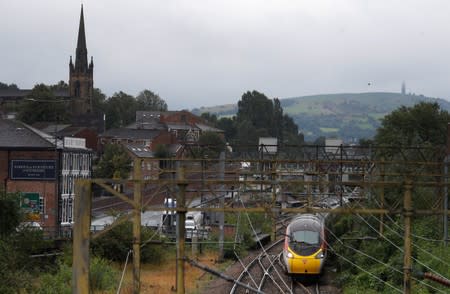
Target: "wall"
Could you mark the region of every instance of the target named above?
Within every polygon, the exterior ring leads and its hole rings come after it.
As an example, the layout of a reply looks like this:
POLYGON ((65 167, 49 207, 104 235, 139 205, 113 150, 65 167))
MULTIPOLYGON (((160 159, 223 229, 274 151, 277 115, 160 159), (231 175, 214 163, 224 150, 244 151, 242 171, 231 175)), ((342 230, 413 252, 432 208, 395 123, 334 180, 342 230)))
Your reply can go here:
POLYGON ((9 179, 9 161, 17 159, 55 159, 58 154, 53 151, 44 151, 34 150, 14 151, 2 150, 0 153, 0 179, 2 188, 5 188, 7 192, 30 192, 39 193, 39 195, 44 197, 44 214, 40 216, 40 222, 42 226, 53 228, 57 227, 58 218, 57 181, 55 180, 13 180, 9 179))

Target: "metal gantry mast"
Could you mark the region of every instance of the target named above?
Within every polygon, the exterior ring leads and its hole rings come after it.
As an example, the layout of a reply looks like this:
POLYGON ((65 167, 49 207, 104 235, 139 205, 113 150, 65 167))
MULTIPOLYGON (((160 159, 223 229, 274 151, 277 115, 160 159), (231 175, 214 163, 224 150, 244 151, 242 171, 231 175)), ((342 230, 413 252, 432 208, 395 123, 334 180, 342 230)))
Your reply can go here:
MULTIPOLYGON (((134 198, 113 190, 108 183, 114 180, 78 180, 76 184, 76 192, 74 216, 75 220, 73 236, 73 293, 89 293, 89 253, 91 202, 91 185, 95 183, 131 205, 133 210, 133 293, 140 293, 140 237, 141 213, 145 210, 164 211, 171 210, 177 212, 177 270, 176 287, 177 293, 184 293, 185 229, 186 213, 190 211, 200 211, 204 213, 218 213, 219 219, 224 213, 249 212, 265 213, 273 217, 279 212, 309 213, 313 212, 339 214, 374 214, 380 217, 380 234, 383 234, 383 217, 387 215, 402 215, 405 227, 404 238, 404 291, 409 294, 411 290, 412 252, 411 227, 413 215, 441 215, 448 218, 448 208, 445 204, 446 192, 448 187, 447 176, 442 169, 442 161, 426 159, 427 152, 416 150, 398 157, 387 156, 380 150, 370 149, 370 154, 354 147, 346 149, 342 146, 333 153, 327 153, 324 148, 315 147, 298 151, 295 158, 284 156, 263 159, 255 151, 253 160, 247 153, 245 159, 231 155, 226 160, 224 155, 217 159, 189 159, 173 160, 169 166, 177 166, 174 170, 167 169, 161 170, 160 174, 173 174, 177 177, 157 178, 142 180, 142 167, 146 165, 144 159, 139 159, 134 162, 134 198), (171 187, 168 193, 176 192, 177 206, 172 209, 159 205, 149 207, 143 204, 148 195, 142 193, 143 187, 154 187, 152 194, 164 187, 171 187), (416 187, 439 190, 444 194, 433 200, 429 207, 414 207, 413 190, 416 187), (349 206, 342 206, 335 208, 326 207, 322 204, 338 199, 341 204, 348 201, 349 197, 357 198, 363 204, 376 197, 381 205, 377 208, 360 208, 349 206), (403 208, 386 200, 385 190, 393 187, 403 188, 403 208), (235 187, 240 199, 252 199, 253 204, 243 207, 224 200, 224 194, 235 187), (303 207, 290 207, 285 203, 278 205, 281 200, 290 198, 301 201, 306 200, 303 207), (201 206, 188 206, 194 197, 201 198, 201 206), (433 203, 441 203, 443 209, 437 209, 433 203), (407 154, 416 154, 414 159, 407 158, 407 154), (250 167, 241 168, 244 160, 250 167), (262 170, 261 166, 270 166, 270 170, 262 170), (384 156, 372 157, 378 153, 384 156)), ((223 256, 223 235, 219 240, 220 256, 223 256)), ((447 242, 446 228, 444 224, 444 238, 447 242)), ((219 221, 219 226, 223 227, 223 222, 219 221)))

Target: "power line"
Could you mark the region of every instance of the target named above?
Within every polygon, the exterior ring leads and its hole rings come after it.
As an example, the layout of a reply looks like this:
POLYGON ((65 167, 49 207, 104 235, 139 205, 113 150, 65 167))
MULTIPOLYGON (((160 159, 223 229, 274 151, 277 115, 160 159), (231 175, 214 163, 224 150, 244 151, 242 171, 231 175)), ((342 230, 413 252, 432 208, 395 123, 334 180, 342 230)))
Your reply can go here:
MULTIPOLYGON (((429 252, 429 251, 422 248, 418 245, 413 243, 413 246, 420 250, 421 251, 427 254, 435 260, 445 264, 446 265, 450 268, 450 264, 446 262, 445 261, 429 252)), ((372 215, 369 215, 376 220, 381 223, 392 232, 401 238, 403 238, 403 236, 399 233, 392 229, 391 227, 387 226, 385 222, 381 222, 379 219, 372 215)), ((392 218, 391 221, 393 221, 392 218)))
POLYGON ((399 289, 387 282, 382 280, 382 279, 358 265, 348 259, 336 252, 332 246, 327 243, 328 247, 333 251, 335 255, 341 258, 359 269, 368 274, 380 282, 381 282, 386 285, 400 293, 403 293, 403 291, 399 289))
MULTIPOLYGON (((383 235, 379 234, 378 230, 377 230, 366 221, 361 215, 357 214, 356 215, 360 218, 373 230, 378 233, 381 237, 387 241, 403 253, 404 253, 404 250, 395 244, 393 242, 383 235)), ((423 263, 419 260, 413 257, 411 257, 412 259, 429 270, 437 275, 446 278, 430 267, 423 263)))
MULTIPOLYGON (((426 253, 434 259, 450 267, 450 264, 437 257, 428 251, 413 243, 413 246, 426 253)), ((400 234, 388 226, 387 227, 386 223, 381 221, 373 215, 371 214, 367 214, 373 218, 388 229, 399 237, 403 239, 405 238, 400 234)), ((442 276, 440 277, 445 278, 443 275, 441 275, 429 267, 428 267, 423 263, 417 259, 413 257, 412 258, 412 259, 430 270, 437 275, 442 276)), ((398 225, 390 216, 386 216, 390 219, 390 221, 396 225, 402 230, 404 229, 398 225)), ((381 235, 381 236, 387 240, 387 238, 383 235, 381 235)), ((362 219, 370 226, 363 218, 362 219)), ((361 218, 360 214, 358 216, 361 218)), ((400 250, 403 252, 402 248, 400 250)), ((377 233, 379 234, 378 230, 377 233)))
MULTIPOLYGON (((250 218, 248 212, 246 212, 246 215, 250 226, 254 235, 255 235, 256 238, 258 234, 256 232, 254 228, 250 218)), ((288 290, 289 288, 289 287, 285 282, 281 275, 275 266, 273 267, 275 272, 281 280, 286 287, 288 290)), ((266 251, 259 238, 257 238, 257 242, 258 242, 264 254, 268 255, 266 251)), ((243 203, 242 199, 239 199, 243 207, 245 208, 245 204, 243 203)), ((272 267, 273 265, 273 261, 271 259, 270 263, 272 267)))
MULTIPOLYGON (((388 268, 400 274, 403 274, 403 272, 394 267, 379 260, 369 255, 364 252, 357 249, 351 246, 344 244, 344 242, 335 235, 330 229, 326 227, 327 231, 332 234, 335 239, 340 242, 343 246, 360 254, 378 263, 383 265, 388 268)), ((412 279, 420 283, 433 289, 433 290, 445 293, 445 292, 438 289, 426 283, 425 282, 415 278, 412 279)))
MULTIPOLYGON (((445 240, 439 239, 433 239, 417 235, 412 233, 411 236, 416 237, 414 238, 420 239, 431 242, 445 242, 445 240)), ((403 231, 403 228, 398 224, 394 221, 390 215, 386 214, 386 217, 389 218, 392 223, 397 227, 403 231)), ((375 198, 374 200, 378 207, 381 208, 381 206, 375 198)))

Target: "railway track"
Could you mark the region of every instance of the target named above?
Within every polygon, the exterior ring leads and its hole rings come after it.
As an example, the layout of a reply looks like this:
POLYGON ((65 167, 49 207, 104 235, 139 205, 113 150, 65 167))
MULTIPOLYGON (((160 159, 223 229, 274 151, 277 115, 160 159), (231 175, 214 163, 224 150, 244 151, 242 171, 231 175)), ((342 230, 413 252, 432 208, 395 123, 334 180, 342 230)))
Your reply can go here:
POLYGON ((250 293, 290 293, 290 283, 282 268, 280 261, 280 256, 284 240, 280 239, 270 245, 264 249, 253 259, 246 265, 236 280, 239 284, 235 283, 229 293, 231 294, 250 293), (242 284, 247 285, 247 287, 243 287, 242 284))
MULTIPOLYGON (((284 244, 284 237, 272 243, 257 253, 252 253, 236 263, 222 278, 230 283, 224 281, 211 284, 209 289, 201 293, 212 293, 218 294, 263 293, 285 293, 294 294, 298 293, 331 294, 337 294, 342 292, 331 284, 334 279, 325 273, 325 279, 319 278, 311 281, 311 277, 305 278, 305 281, 294 279, 289 275, 287 275, 282 261, 282 252, 284 244)), ((288 214, 286 215, 280 215, 277 221, 277 236, 283 236, 286 230, 286 226, 291 220, 293 215, 288 214)))
POLYGON ((292 279, 292 292, 290 293, 297 294, 330 294, 337 293, 334 291, 330 291, 325 287, 321 287, 321 286, 320 282, 315 282, 303 283, 292 279))

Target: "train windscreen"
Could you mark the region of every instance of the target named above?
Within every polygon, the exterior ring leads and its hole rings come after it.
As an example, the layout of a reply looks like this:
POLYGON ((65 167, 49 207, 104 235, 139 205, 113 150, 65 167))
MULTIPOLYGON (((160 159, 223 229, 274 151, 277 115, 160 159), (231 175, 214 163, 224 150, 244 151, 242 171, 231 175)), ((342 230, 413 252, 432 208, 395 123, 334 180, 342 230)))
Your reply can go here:
POLYGON ((320 247, 320 236, 319 232, 305 230, 292 232, 290 239, 289 246, 296 254, 303 256, 308 256, 312 254, 317 251, 320 247))

